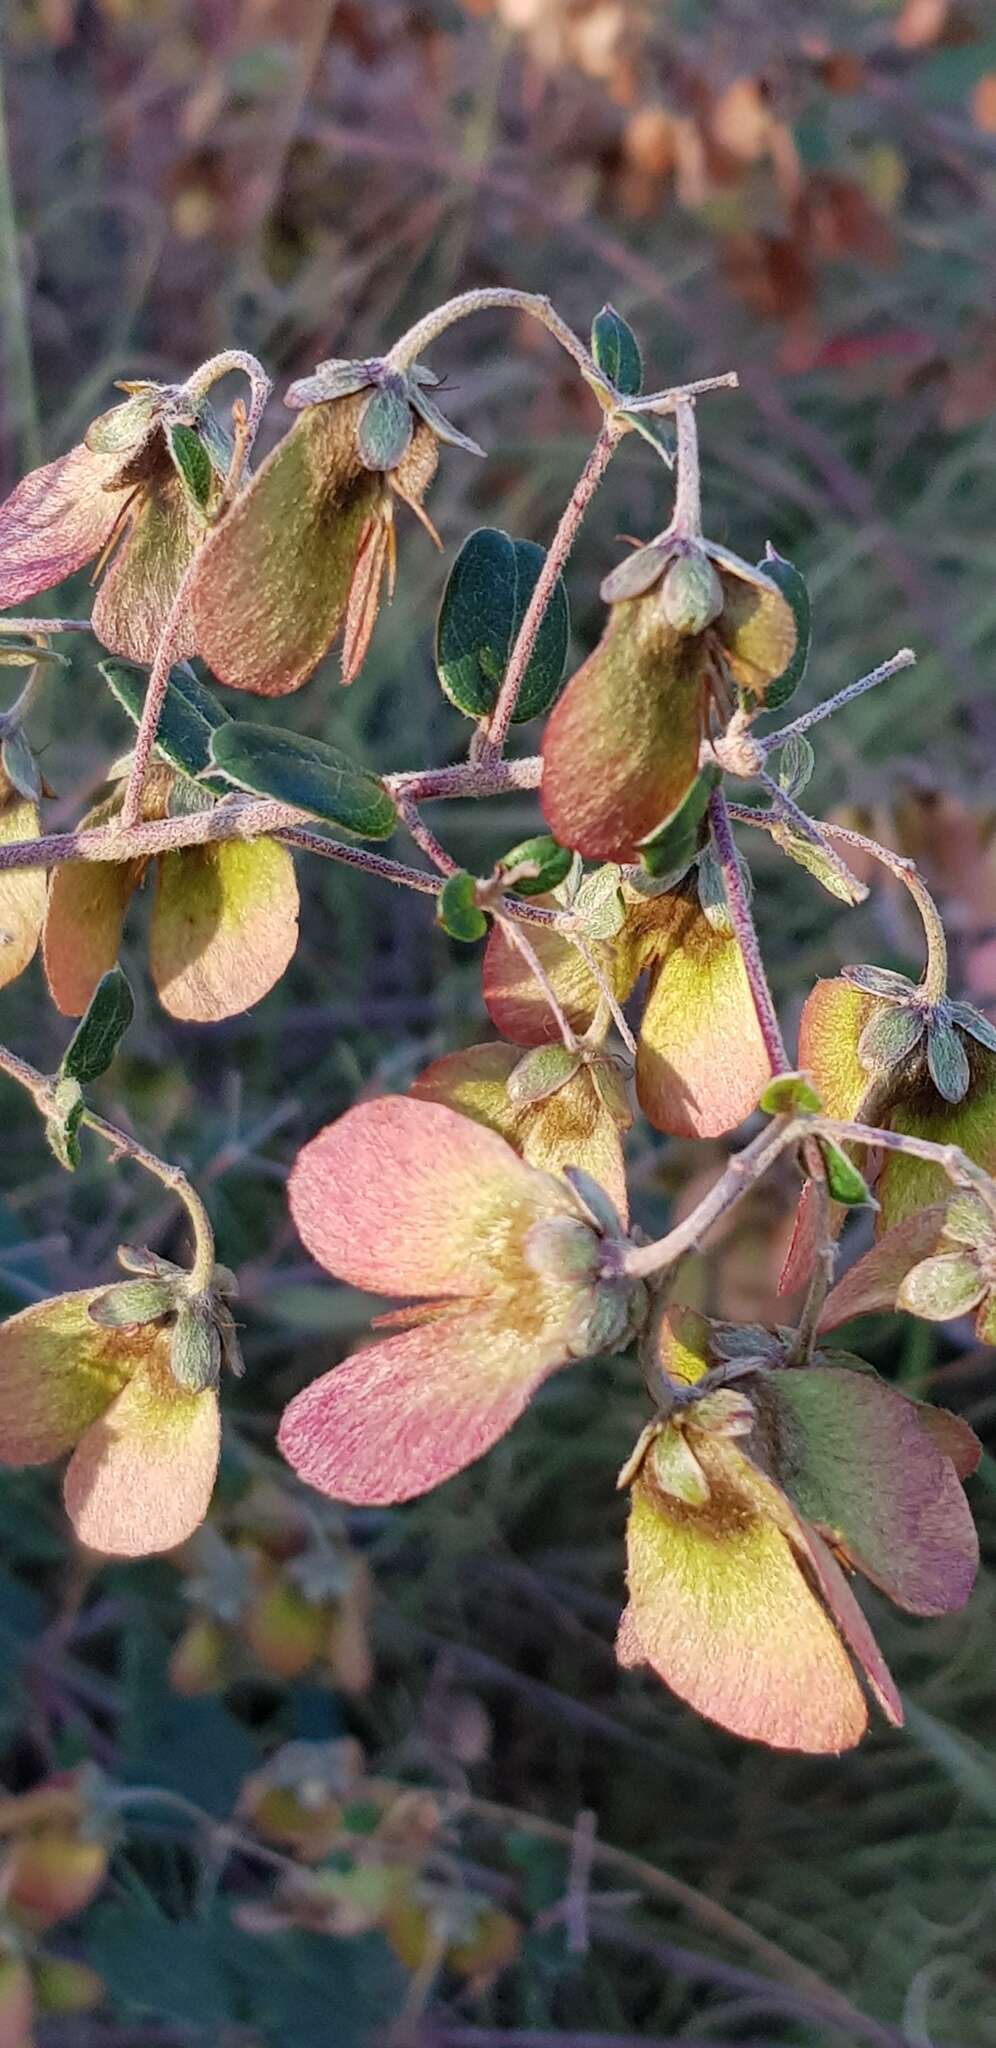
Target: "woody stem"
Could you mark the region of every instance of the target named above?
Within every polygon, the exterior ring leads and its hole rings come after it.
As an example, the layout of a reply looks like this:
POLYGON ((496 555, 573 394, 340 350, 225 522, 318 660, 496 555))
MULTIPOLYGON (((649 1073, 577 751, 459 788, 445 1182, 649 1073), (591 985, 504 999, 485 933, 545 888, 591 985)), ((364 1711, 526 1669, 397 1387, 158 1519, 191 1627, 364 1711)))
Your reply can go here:
POLYGON ((941 1168, 955 1187, 977 1193, 996 1218, 996 1182, 957 1146, 938 1143, 894 1131, 814 1114, 775 1117, 727 1166, 694 1210, 670 1231, 651 1245, 629 1245, 616 1267, 631 1278, 645 1278, 674 1266, 686 1253, 699 1247, 704 1233, 741 1201, 787 1150, 822 1136, 840 1144, 856 1144, 875 1150, 882 1149, 921 1159, 941 1168))
MULTIPOLYGON (((200 1196, 180 1169, 160 1159, 138 1141, 84 1106, 79 1122, 107 1144, 114 1158, 125 1156, 153 1176, 180 1199, 186 1209, 192 1229, 195 1250, 189 1277, 194 1291, 203 1293, 210 1285, 215 1267, 215 1250, 213 1232, 207 1210, 200 1196)), ((51 1079, 4 1047, 0 1045, 0 1070, 30 1093, 41 1115, 47 1119, 60 1116, 51 1079)))
POLYGON ((713 839, 723 878, 728 907, 735 937, 739 944, 759 1026, 772 1071, 776 1074, 791 1070, 763 961, 731 827, 729 814, 722 790, 717 787, 709 800, 709 816, 713 839))
POLYGON ((487 724, 475 737, 471 760, 478 769, 489 769, 501 758, 522 683, 545 615, 587 509, 625 429, 611 419, 606 419, 563 513, 546 555, 515 641, 494 707, 487 724))

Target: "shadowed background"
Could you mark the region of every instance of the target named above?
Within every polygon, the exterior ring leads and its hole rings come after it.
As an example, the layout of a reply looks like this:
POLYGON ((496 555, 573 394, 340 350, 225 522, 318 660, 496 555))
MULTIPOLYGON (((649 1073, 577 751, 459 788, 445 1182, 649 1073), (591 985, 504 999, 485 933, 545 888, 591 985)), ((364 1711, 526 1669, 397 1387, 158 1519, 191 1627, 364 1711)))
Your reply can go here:
MULTIPOLYGON (((812 809, 847 807, 921 861, 949 916, 959 994, 996 1000, 993 657, 996 496, 996 23, 986 0, 701 0, 423 0, 6 0, 2 49, 6 137, 0 152, 0 482, 71 444, 123 376, 173 379, 231 343, 256 351, 277 380, 260 447, 283 431, 282 389, 324 355, 377 353, 425 309, 467 286, 500 283, 546 292, 581 333, 607 298, 637 329, 653 386, 735 367, 742 387, 700 405, 706 530, 753 561, 769 539, 810 578, 816 641, 800 709, 912 642, 919 665, 820 730, 812 809)), ((836 1764, 782 1759, 719 1736, 651 1684, 617 1675, 610 1646, 620 1601, 622 1512, 612 1484, 644 1412, 634 1371, 598 1364, 558 1378, 487 1463, 410 1509, 352 1517, 347 1535, 371 1566, 373 1675, 339 1685, 243 1678, 210 1701, 178 1693, 166 1665, 190 1612, 174 1565, 81 1570, 50 1478, 5 1475, 0 1491, 0 1763, 11 1790, 82 1756, 227 1815, 250 1768, 283 1740, 355 1733, 376 1771, 476 1797, 452 1849, 454 1880, 510 1910, 520 1932, 503 1966, 407 1982, 407 2037, 438 2048, 582 2048, 587 2041, 849 2048, 859 2023, 833 2023, 748 1932, 773 1940, 869 2016, 863 2038, 894 2048, 996 2048, 992 1571, 962 1617, 916 1624, 872 1601, 876 1625, 910 1707, 909 1725, 836 1764), (695 1887, 743 1924, 661 1894, 632 1865, 577 1867, 591 1811, 600 1837, 695 1887), (564 1824, 568 1846, 529 1829, 535 1815, 564 1824)), ((136 902, 124 955, 139 1014, 97 1105, 188 1170, 212 1206, 221 1257, 240 1270, 247 1379, 225 1399, 237 1426, 228 1485, 255 1459, 268 1469, 279 1408, 366 1329, 369 1303, 317 1275, 290 1229, 282 1184, 299 1143, 366 1089, 402 1088, 430 1057, 486 1036, 476 955, 435 930, 426 900, 302 859, 302 942, 287 977, 255 1011, 207 1031, 171 1023, 149 989, 136 902)), ((430 504, 445 556, 401 509, 399 586, 356 687, 340 692, 336 653, 278 715, 382 770, 458 759, 469 734, 433 677, 431 631, 447 567, 465 532, 483 522, 546 541, 598 428, 595 402, 550 339, 528 322, 490 313, 451 331, 431 352, 451 418, 490 450, 486 465, 445 449, 430 504)), ((111 1996, 98 2015, 42 2022, 45 2048, 125 2048, 126 2042, 361 2042, 406 1999, 396 1956, 363 1927, 317 1945, 318 2002, 277 2019, 244 1974, 238 1995, 171 1959, 176 1922, 197 1959, 217 1940, 217 1903, 189 1851, 165 1834, 119 1848, 108 1895, 75 1925, 69 1947, 102 1971, 111 1996), (147 2021, 146 1959, 166 1957, 147 2021)), ((5 1310, 109 1274, 122 1237, 177 1249, 173 1212, 91 1146, 73 1178, 48 1159, 33 1111, 4 1083, 0 1289, 5 1310)), ((783 1017, 792 1027, 812 978, 850 959, 915 969, 918 943, 891 888, 849 912, 761 840, 754 857, 759 925, 783 1017)), ((129 737, 82 637, 31 722, 53 798, 48 829, 75 823, 129 737)), ((569 571, 575 658, 599 633, 598 584, 629 534, 647 538, 668 520, 670 481, 650 449, 630 437, 588 519, 569 571)), ((867 1354, 902 1386, 956 1406, 985 1437, 994 1413, 990 1357, 963 1330, 877 1319, 867 1354)), ((772 1289, 793 1191, 767 1187, 688 1276, 684 1293, 726 1315, 777 1317, 772 1289)), ((715 1169, 719 1149, 665 1144, 644 1128, 631 1141, 635 1207, 652 1230, 715 1169)), ((447 847, 477 872, 536 825, 532 802, 513 798, 437 814, 447 847)), ((51 1067, 66 1040, 36 964, 1 997, 3 1041, 51 1067)), ((990 1558, 996 1532, 996 1467, 986 1461, 971 1493, 990 1558)), ((86 612, 87 583, 76 578, 57 608, 86 612)))

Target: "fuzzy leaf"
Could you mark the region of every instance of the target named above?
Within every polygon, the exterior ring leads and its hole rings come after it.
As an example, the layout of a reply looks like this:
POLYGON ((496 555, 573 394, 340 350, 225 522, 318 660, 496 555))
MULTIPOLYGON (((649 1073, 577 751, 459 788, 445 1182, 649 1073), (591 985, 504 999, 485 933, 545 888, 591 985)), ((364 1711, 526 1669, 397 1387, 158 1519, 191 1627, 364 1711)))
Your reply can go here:
POLYGON ((98 983, 87 1009, 62 1058, 59 1073, 84 1086, 99 1078, 111 1064, 118 1046, 134 1017, 134 1001, 130 985, 120 967, 115 966, 103 975, 98 983))
POLYGON ((210 502, 214 486, 214 470, 210 456, 199 434, 190 427, 182 424, 175 424, 168 429, 167 437, 171 458, 186 492, 194 506, 202 512, 206 510, 210 502))
POLYGON ((631 329, 611 304, 606 303, 595 317, 591 331, 591 353, 598 368, 617 392, 625 397, 639 395, 643 379, 643 365, 639 345, 631 329))
POLYGON ((923 1012, 914 1007, 891 1003, 887 1006, 876 1009, 861 1033, 858 1043, 858 1056, 869 1075, 874 1077, 890 1071, 913 1052, 923 1037, 925 1022, 923 1012))
POLYGON ((573 855, 548 835, 538 835, 520 842, 501 857, 498 865, 501 870, 510 870, 521 864, 534 863, 537 869, 536 875, 530 878, 524 877, 508 885, 513 893, 526 897, 551 892, 566 880, 573 863, 573 855))
MULTIPOLYGON (((515 641, 544 560, 544 550, 531 541, 516 541, 500 529, 480 528, 467 538, 454 561, 442 600, 436 634, 436 665, 442 689, 459 710, 477 719, 487 716, 495 704, 515 641)), ((558 578, 524 675, 512 717, 517 724, 544 714, 555 700, 562 685, 569 638, 568 601, 562 579, 558 578)))
POLYGON ((794 801, 809 784, 815 769, 816 761, 814 749, 804 734, 791 733, 779 755, 778 781, 780 788, 794 801))
POLYGON ((211 762, 228 781, 259 796, 274 798, 364 839, 385 839, 394 830, 397 815, 395 807, 381 780, 354 765, 343 752, 323 741, 281 728, 232 720, 219 727, 211 737, 211 762))
POLYGON ((877 996, 884 1000, 906 1004, 912 1001, 917 995, 916 985, 908 977, 890 970, 870 965, 843 966, 840 977, 852 987, 864 993, 877 996))
POLYGON ((609 863, 584 876, 575 894, 571 908, 576 917, 583 923, 586 935, 590 940, 601 941, 616 937, 622 928, 624 917, 624 907, 620 896, 621 872, 616 863, 609 863))
MULTIPOLYGON (((199 777, 210 766, 212 733, 228 722, 229 715, 185 662, 171 668, 157 731, 156 752, 189 778, 199 777)), ((140 720, 147 691, 148 671, 118 659, 105 659, 98 666, 115 698, 137 726, 140 720)))
POLYGON ((121 1282, 96 1293, 90 1303, 89 1318, 102 1329, 114 1330, 138 1327, 157 1320, 172 1311, 177 1298, 177 1284, 165 1278, 150 1277, 121 1282))
POLYGON ((791 563, 777 553, 769 543, 764 559, 758 566, 777 586, 791 609, 796 631, 796 646, 791 658, 783 673, 768 685, 764 700, 765 710, 773 710, 782 706, 792 697, 803 678, 808 664, 811 641, 811 607, 808 588, 802 575, 791 563))
POLYGON ((20 727, 16 727, 4 738, 0 747, 0 762, 4 776, 17 794, 33 805, 38 802, 42 794, 42 782, 38 766, 28 740, 20 727))
POLYGON ((118 456, 94 453, 82 445, 24 477, 0 507, 0 610, 7 609, 56 584, 99 554, 109 539, 128 493, 107 488, 120 465, 118 456))
POLYGON ((669 468, 673 468, 675 459, 674 428, 666 423, 665 419, 650 413, 635 412, 621 407, 619 416, 652 447, 669 468))
POLYGON ((834 897, 853 907, 865 901, 869 893, 867 885, 857 879, 831 848, 817 844, 781 820, 772 830, 772 838, 785 855, 804 868, 834 897))
POLYGON ((436 921, 452 938, 465 943, 474 943, 486 935, 488 928, 487 917, 477 904, 477 884, 474 877, 466 871, 462 870, 447 877, 439 893, 436 912, 436 921))
POLYGON ((125 1384, 134 1363, 134 1349, 119 1333, 100 1329, 91 1318, 91 1308, 105 1290, 91 1288, 34 1304, 0 1324, 0 1463, 16 1467, 44 1464, 69 1450, 125 1384))
POLYGON ((852 1318, 895 1308, 899 1289, 908 1272, 944 1245, 946 1206, 940 1203, 918 1211, 882 1235, 869 1251, 856 1261, 835 1285, 827 1298, 820 1322, 820 1330, 828 1330, 852 1318))

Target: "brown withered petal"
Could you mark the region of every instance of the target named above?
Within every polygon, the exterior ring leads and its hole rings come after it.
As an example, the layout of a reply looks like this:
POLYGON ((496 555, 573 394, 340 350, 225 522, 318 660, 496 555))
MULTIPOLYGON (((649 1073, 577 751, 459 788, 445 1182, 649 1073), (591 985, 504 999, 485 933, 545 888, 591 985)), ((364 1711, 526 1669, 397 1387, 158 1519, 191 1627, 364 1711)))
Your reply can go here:
MULTIPOLYGON (((92 613, 93 628, 106 648, 137 663, 153 661, 165 622, 203 529, 178 477, 171 471, 156 475, 140 488, 123 535, 99 586, 92 613)), ((196 650, 190 615, 175 640, 174 659, 184 659, 196 650)))
POLYGON ((639 845, 681 801, 696 774, 699 757, 703 645, 700 639, 680 636, 666 622, 654 592, 614 606, 601 641, 568 684, 547 723, 543 744, 544 763, 541 802, 548 825, 559 842, 593 859, 637 861, 639 845))
MULTIPOLYGON (((35 953, 45 913, 46 883, 44 871, 40 868, 0 871, 0 988, 14 980, 28 964, 35 953)), ((8 844, 37 837, 39 830, 38 812, 34 804, 18 796, 8 784, 0 800, 0 843, 8 844)), ((0 778, 1 790, 7 778, 0 778)))
POLYGON ((27 475, 0 507, 0 609, 11 607, 56 584, 97 556, 110 538, 128 493, 111 487, 120 467, 120 457, 95 454, 82 445, 27 475))
POLYGON ((792 611, 782 593, 765 578, 744 568, 733 570, 720 559, 717 564, 726 602, 715 629, 724 647, 727 664, 736 684, 762 702, 770 683, 785 672, 796 649, 797 631, 792 611))

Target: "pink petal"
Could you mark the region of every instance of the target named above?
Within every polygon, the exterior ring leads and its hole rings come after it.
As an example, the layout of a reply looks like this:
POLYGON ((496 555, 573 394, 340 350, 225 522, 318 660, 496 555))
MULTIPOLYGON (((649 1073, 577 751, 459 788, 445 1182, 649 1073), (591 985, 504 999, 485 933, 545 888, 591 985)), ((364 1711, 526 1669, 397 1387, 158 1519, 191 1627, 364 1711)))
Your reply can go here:
POLYGON ((363 1289, 390 1294, 470 1297, 491 1292, 516 1263, 525 1231, 542 1216, 577 1213, 567 1189, 525 1165, 503 1138, 441 1104, 402 1097, 385 1097, 360 1104, 322 1131, 298 1155, 289 1182, 290 1207, 301 1238, 314 1258, 335 1276, 363 1289))
POLYGON ((543 1379, 566 1359, 563 1338, 556 1326, 527 1335, 513 1326, 514 1307, 509 1302, 454 1308, 356 1354, 297 1394, 285 1411, 278 1434, 279 1447, 300 1478, 326 1495, 358 1504, 381 1505, 408 1500, 436 1486, 485 1454, 510 1429, 543 1379))
POLYGON ((120 456, 99 457, 81 445, 25 477, 0 507, 0 609, 6 609, 58 583, 98 555, 109 538, 128 491, 104 489, 104 484, 120 466, 120 456))

